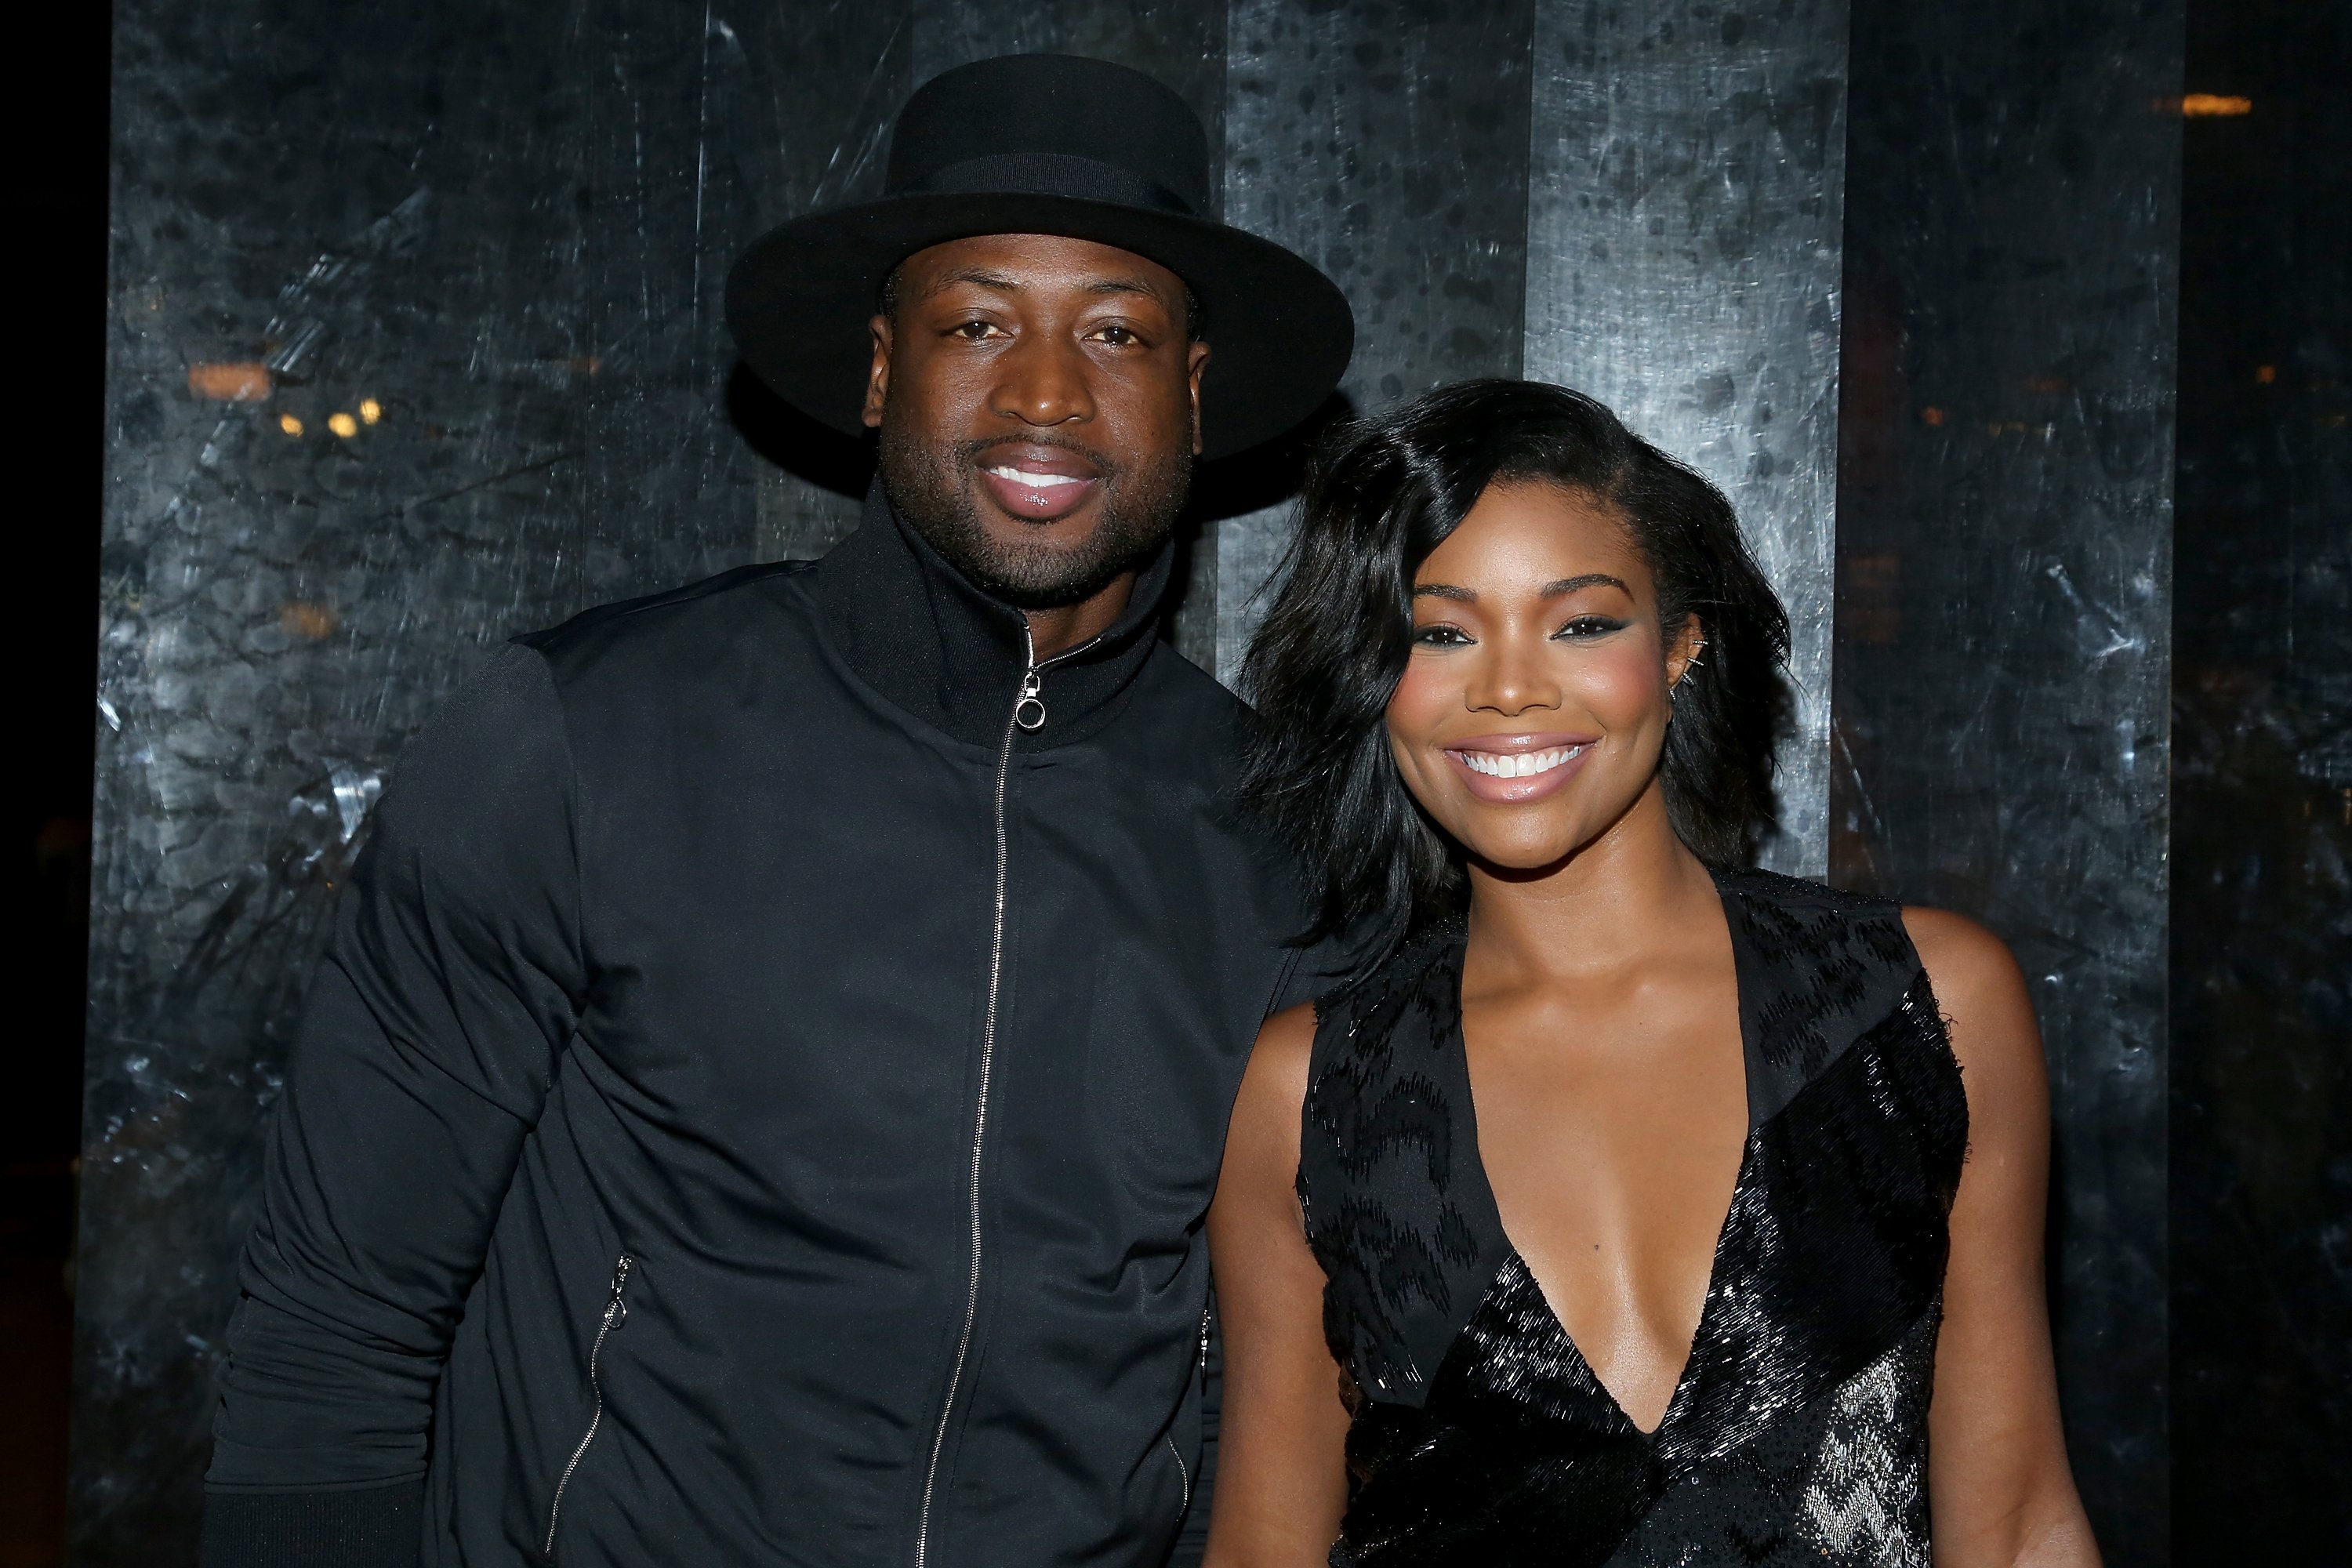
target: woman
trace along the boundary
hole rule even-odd
[[[1767,818],[1786,622],[1719,493],[1570,391],[1487,381],[1442,390],[1347,436],[1313,477],[1288,573],[1249,658],[1267,729],[1251,792],[1320,870],[1324,927],[1404,916],[1404,940],[1346,993],[1268,1021],[1244,1079],[1210,1226],[1225,1337],[1224,1418],[1208,1563],[1216,1568],[1311,1564],[1926,1564],[1954,1565],[2097,1563],[2063,1449],[2042,1289],[2047,1097],[2036,1027],[2016,966],[1997,939],[1963,919],[1743,869]]]

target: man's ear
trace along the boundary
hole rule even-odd
[[[878,428],[887,397],[890,356],[893,339],[892,323],[887,316],[877,314],[869,320],[869,331],[872,342],[872,354],[862,416],[863,424],[870,428]]]
[[[1702,653],[1707,644],[1704,625],[1696,614],[1685,616],[1682,628],[1668,651],[1666,668],[1669,689],[1679,686],[1693,667],[1703,664]]]
[[[1209,346],[1204,342],[1196,342],[1190,344],[1188,352],[1187,385],[1190,412],[1191,446],[1192,454],[1198,458],[1203,447],[1200,410],[1200,394],[1203,372],[1210,355]]]

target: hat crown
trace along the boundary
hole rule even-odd
[[[1179,94],[1148,75],[1110,62],[1071,56],[1036,54],[995,57],[954,68],[929,80],[911,96],[894,127],[885,191],[895,194],[996,184],[986,176],[992,168],[1076,160],[1150,186],[1159,197],[1149,204],[1203,217],[1211,212],[1206,135],[1201,121]]]

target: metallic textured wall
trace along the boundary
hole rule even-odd
[[[1780,833],[1766,847],[1768,866],[1817,879],[1826,872],[1842,210],[1845,150],[1846,0],[1794,0],[1776,5],[1728,6],[1691,0],[1622,6],[1606,0],[1550,0],[1538,8],[1525,374],[1592,393],[1642,435],[1696,467],[1732,498],[1758,558],[1790,611],[1795,721],[1780,753]]]
[[[2169,142],[2145,106],[2178,65],[2165,0],[2069,0],[2028,39],[2002,41],[1988,4],[1927,15],[1853,0],[1853,200],[1848,199],[1845,0],[1606,7],[1585,0],[892,0],[782,6],[613,0],[404,1],[358,13],[295,0],[130,0],[118,9],[103,639],[75,1489],[83,1561],[189,1561],[214,1366],[266,1115],[323,914],[400,745],[490,641],[594,604],[755,559],[819,554],[854,519],[869,453],[793,415],[734,364],[717,311],[726,263],[765,221],[878,189],[890,116],[924,75],[1000,49],[1074,49],[1137,64],[1183,90],[1213,129],[1226,216],[1310,255],[1349,291],[1360,321],[1357,362],[1327,416],[1379,408],[1463,375],[1531,373],[1586,385],[1726,485],[1797,616],[1801,707],[1776,861],[1988,915],[2036,975],[2060,1089],[2062,1342],[2079,1458],[2117,1561],[2147,1562],[2162,1480],[2162,959]],[[1205,470],[1177,645],[1229,679],[1283,541],[1300,442]]]
[[[2059,1368],[2077,1476],[2111,1563],[2164,1562],[2167,1462],[2166,935],[2174,302],[2180,126],[2180,0],[2072,0],[2023,13],[1858,0],[1853,23],[1837,662],[1832,879],[1976,915],[2009,942],[2025,970],[2047,1040],[2054,1105],[2053,1301]]]

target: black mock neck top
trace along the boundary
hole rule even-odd
[[[1690,1358],[1656,1431],[1636,1428],[1586,1364],[1506,1236],[1480,1161],[1459,1007],[1465,930],[1457,922],[1427,931],[1320,1012],[1306,1100],[1298,1185],[1311,1245],[1328,1277],[1325,1326],[1357,1407],[1348,1443],[1351,1498],[1331,1563],[1376,1568],[1460,1563],[1579,1565],[1927,1564],[1927,1421],[1952,1200],[1965,1152],[1968,1116],[1956,1058],[1896,905],[1756,871],[1718,876],[1737,960],[1750,1128]]]

